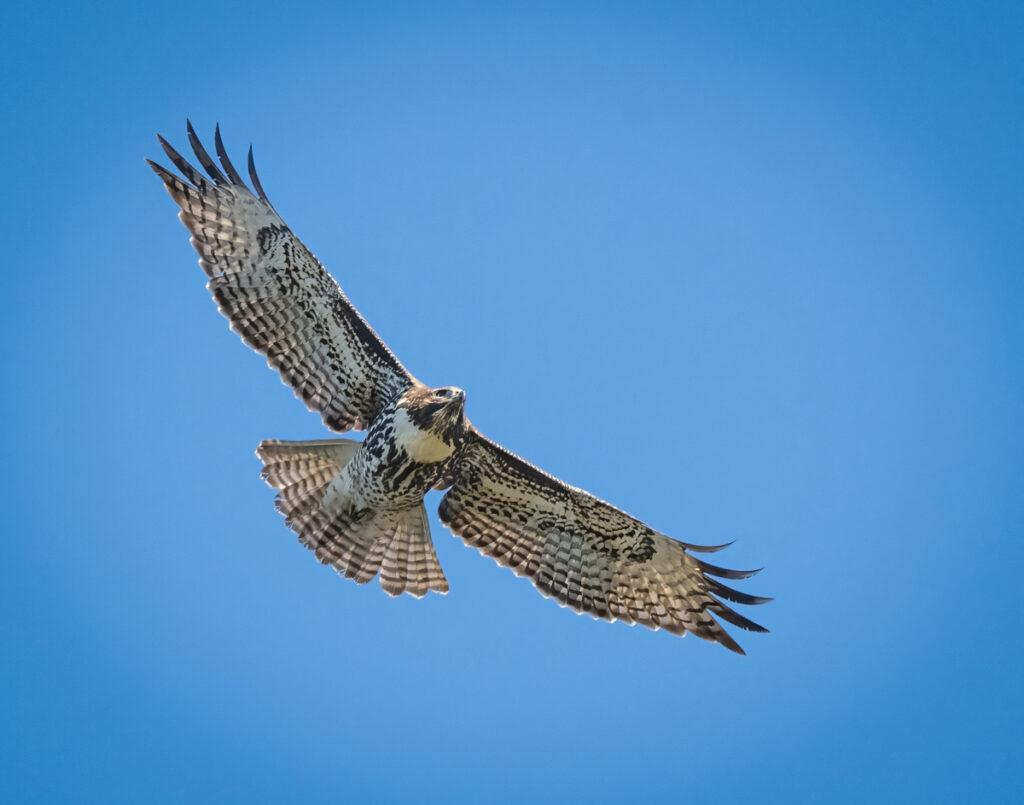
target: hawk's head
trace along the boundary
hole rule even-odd
[[[463,419],[465,392],[457,387],[450,386],[431,390],[420,400],[418,405],[410,407],[410,418],[421,428],[430,431],[443,438],[460,425]]]
[[[396,438],[415,459],[422,461],[437,461],[449,457],[465,433],[465,420],[464,411],[465,393],[457,387],[445,387],[434,389],[423,386],[412,388],[405,393],[396,406]]]

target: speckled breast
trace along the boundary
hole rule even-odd
[[[387,509],[400,510],[418,504],[441,477],[452,454],[451,448],[442,455],[438,451],[426,452],[416,449],[422,445],[408,429],[407,420],[403,421],[404,411],[389,405],[372,424],[361,447],[347,468],[354,486],[365,503],[378,511]],[[432,461],[417,460],[416,455],[439,459]]]

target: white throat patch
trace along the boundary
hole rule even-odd
[[[432,463],[447,459],[454,451],[454,447],[446,443],[431,432],[420,429],[412,422],[405,408],[398,408],[395,413],[394,420],[396,444],[406,452],[414,461],[422,463]]]

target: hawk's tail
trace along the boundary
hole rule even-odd
[[[334,513],[325,509],[324,499],[330,485],[359,448],[359,442],[335,439],[298,442],[270,440],[261,442],[256,452],[264,464],[262,476],[278,492],[276,507],[286,518],[286,524],[297,533],[301,542],[313,551],[322,563],[331,565],[345,576],[359,583],[367,583],[379,574],[381,587],[393,597],[405,592],[420,598],[429,590],[445,593],[449,588],[433,547],[425,509],[422,504],[406,511],[379,513],[368,511]]]

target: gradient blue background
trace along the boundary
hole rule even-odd
[[[626,802],[1011,801],[1023,796],[1021,657],[1022,350],[1024,158],[1024,16],[1009,3],[873,4],[368,5],[340,7],[295,3],[5,4],[0,16],[3,297],[0,337],[4,385],[0,799],[7,801],[614,801]],[[464,386],[473,422],[506,446],[684,540],[735,543],[721,562],[768,569],[742,589],[778,598],[753,612],[773,633],[738,634],[746,659],[697,640],[596,622],[558,607],[432,522],[452,593],[415,602],[340,580],[300,548],[275,511],[252,450],[261,438],[321,438],[322,427],[216,314],[173,204],[142,159],[159,156],[157,130],[183,149],[186,115],[208,139],[218,120],[237,162],[251,140],[268,194],[407,366],[428,383]]]

